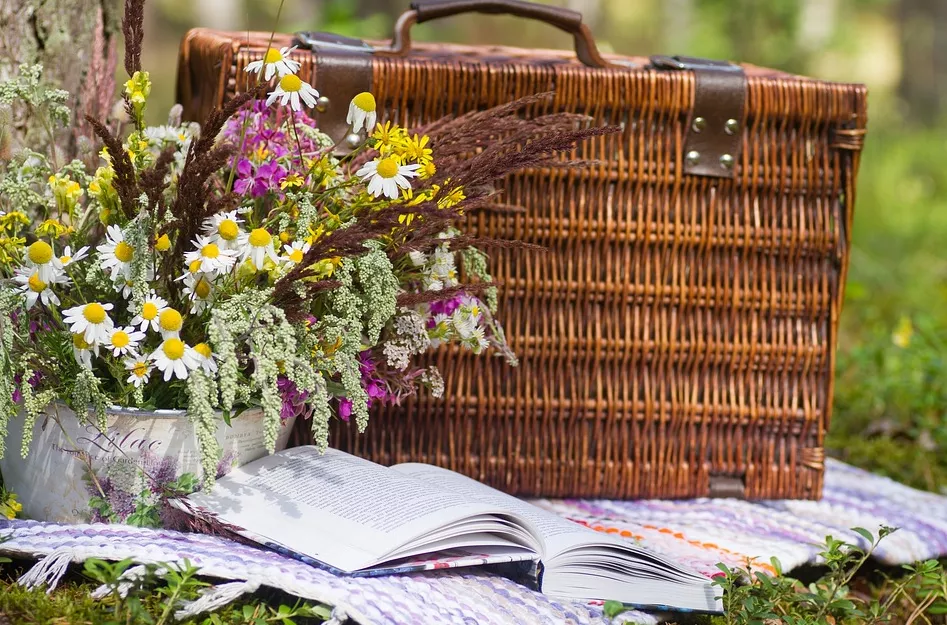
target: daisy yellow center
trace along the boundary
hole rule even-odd
[[[304,254],[301,249],[294,249],[288,256],[290,261],[294,263],[298,263],[302,262]]]
[[[100,304],[96,303],[86,304],[83,310],[83,316],[90,324],[100,324],[106,319],[106,309]]]
[[[150,321],[156,318],[158,314],[158,309],[157,305],[152,302],[145,302],[142,308],[141,317],[146,320]]]
[[[254,247],[264,247],[270,245],[272,237],[267,231],[261,228],[253,229],[249,236],[249,244]]]
[[[38,274],[34,274],[30,276],[28,282],[28,286],[33,292],[40,293],[47,288],[47,284],[40,279]]]
[[[219,247],[215,244],[211,243],[204,246],[201,251],[202,256],[211,259],[215,259],[219,256],[220,252]]]
[[[119,348],[123,348],[128,346],[130,342],[130,338],[128,334],[122,330],[118,330],[113,333],[111,340],[113,347]]]
[[[234,220],[226,219],[221,221],[218,227],[218,233],[223,240],[232,241],[238,237],[239,229],[237,224]]]
[[[71,263],[72,257],[70,256],[64,255],[60,257],[60,262],[64,265],[68,264],[70,261]]]
[[[185,349],[185,344],[179,339],[171,338],[164,341],[162,348],[165,355],[171,360],[178,360],[183,357]]]
[[[73,344],[76,349],[81,350],[85,350],[90,348],[90,344],[85,341],[83,334],[73,334]]]
[[[36,241],[28,247],[28,257],[31,262],[38,265],[49,263],[53,256],[53,251],[50,245],[43,241]]]
[[[211,286],[209,282],[202,278],[197,283],[194,288],[194,291],[197,296],[202,299],[206,299],[210,294],[211,290]]]
[[[297,92],[301,90],[302,86],[302,80],[295,75],[289,74],[282,77],[279,84],[283,91],[290,92]]]
[[[155,245],[155,249],[160,252],[167,251],[171,247],[171,243],[168,234],[163,234],[156,240]]]
[[[283,56],[279,50],[273,48],[269,48],[266,53],[264,57],[264,63],[269,64],[276,63],[283,60]]]
[[[386,179],[395,177],[398,173],[399,167],[398,162],[393,158],[384,158],[377,163],[377,170],[378,175]]]
[[[120,261],[126,263],[131,261],[134,253],[134,248],[122,240],[116,245],[114,253],[115,257]]]
[[[199,343],[193,347],[194,349],[205,358],[210,358],[212,355],[212,351],[209,345],[205,343]]]
[[[148,372],[148,365],[145,363],[140,361],[135,363],[131,370],[132,374],[139,378],[143,378]]]
[[[170,332],[179,332],[183,324],[183,319],[180,313],[174,309],[170,308],[161,312],[159,318],[159,324],[162,330]]]
[[[198,273],[201,269],[202,263],[202,259],[196,259],[189,264],[189,272],[193,274]]]
[[[361,92],[352,99],[355,106],[367,112],[374,112],[376,109],[376,101],[373,95],[369,92]]]

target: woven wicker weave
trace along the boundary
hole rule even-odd
[[[526,207],[525,213],[483,211],[464,226],[478,235],[542,244],[548,253],[491,249],[491,267],[501,286],[498,315],[522,364],[513,370],[502,361],[444,349],[432,356],[448,384],[443,400],[421,397],[376,413],[363,436],[343,424],[333,432],[333,444],[382,463],[427,462],[457,470],[509,492],[523,495],[602,497],[678,497],[737,494],[750,498],[818,498],[822,488],[824,432],[829,422],[837,325],[848,258],[856,173],[866,120],[865,88],[859,85],[834,84],[748,67],[741,153],[731,179],[682,175],[684,144],[694,99],[694,73],[648,69],[646,60],[606,56],[624,68],[593,69],[578,63],[570,52],[419,44],[404,58],[373,57],[371,86],[384,118],[409,126],[551,90],[556,94],[543,111],[562,110],[590,115],[596,124],[622,124],[624,132],[591,140],[578,155],[598,161],[586,170],[521,172],[503,182],[503,202]],[[182,48],[181,92],[191,117],[198,117],[243,85],[243,68],[265,48],[268,36],[198,31],[190,32]],[[311,58],[303,53],[303,77],[314,71]],[[290,45],[289,37],[277,36],[275,45]]]

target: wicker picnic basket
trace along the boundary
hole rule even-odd
[[[620,124],[623,132],[587,142],[577,156],[596,160],[588,169],[524,171],[503,182],[503,203],[525,207],[524,213],[480,211],[463,226],[480,236],[525,240],[548,248],[544,254],[517,249],[492,249],[490,263],[501,286],[499,314],[521,366],[447,350],[432,355],[448,383],[444,399],[423,396],[377,412],[364,435],[343,424],[334,431],[332,444],[382,463],[425,462],[448,467],[511,493],[533,496],[819,498],[822,486],[825,432],[830,416],[838,320],[847,267],[856,176],[866,123],[866,91],[862,85],[829,83],[753,67],[674,57],[632,58],[600,54],[580,14],[514,0],[441,0],[414,5],[396,24],[394,41],[369,43],[323,34],[276,35],[272,45],[301,45],[302,72],[330,102],[319,123],[339,140],[346,136],[345,114],[349,97],[368,89],[376,95],[382,116],[411,127],[445,116],[488,107],[538,92],[555,91],[554,98],[534,113],[562,110],[589,115],[595,125]],[[247,84],[243,68],[267,49],[269,33],[227,33],[196,29],[187,34],[181,49],[178,96],[189,118],[198,120]],[[469,11],[512,14],[547,22],[574,35],[576,52],[411,43],[411,24]]]

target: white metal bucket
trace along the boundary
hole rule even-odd
[[[110,503],[110,508],[126,508],[149,497],[146,491],[178,479],[187,472],[201,478],[200,454],[193,426],[185,412],[168,410],[148,411],[116,407],[108,411],[106,432],[101,431],[94,423],[80,422],[72,410],[57,402],[36,420],[29,455],[24,459],[20,452],[24,422],[22,414],[10,420],[5,456],[0,460],[0,470],[6,488],[15,492],[23,506],[22,516],[36,520],[71,523],[89,522],[95,515],[89,504],[93,497]],[[231,419],[230,427],[221,418],[216,436],[223,452],[218,474],[266,455],[263,439],[263,415],[261,409],[250,409]],[[295,419],[284,421],[277,439],[277,450],[285,448]]]

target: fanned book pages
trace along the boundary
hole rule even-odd
[[[176,503],[183,511],[226,526],[244,537],[291,556],[342,575],[379,575],[464,566],[503,564],[534,576],[533,582],[544,593],[562,599],[579,601],[614,600],[636,606],[693,611],[720,612],[720,591],[703,575],[627,542],[579,525],[453,472],[425,464],[403,464],[387,468],[333,449],[321,454],[313,447],[296,447],[252,462],[219,479],[212,490],[194,494]]]

